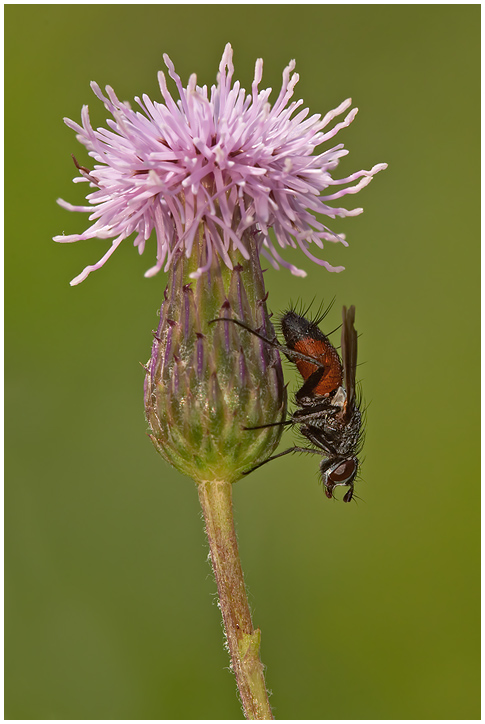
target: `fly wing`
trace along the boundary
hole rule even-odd
[[[357,334],[354,326],[355,316],[355,307],[352,306],[348,309],[344,306],[342,310],[342,316],[343,320],[341,340],[341,349],[344,377],[344,382],[347,395],[347,401],[345,413],[345,418],[350,418],[355,407],[356,381],[357,353]]]

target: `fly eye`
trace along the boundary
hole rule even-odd
[[[356,468],[356,462],[352,459],[348,459],[343,462],[330,473],[329,478],[334,484],[344,484],[354,476]]]

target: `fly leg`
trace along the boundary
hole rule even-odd
[[[310,356],[289,348],[279,342],[277,338],[271,339],[265,337],[258,332],[237,319],[229,318],[223,317],[225,318],[216,318],[208,322],[208,324],[212,324],[216,322],[231,322],[244,329],[276,349],[286,355],[290,361],[296,360],[296,359],[308,362],[320,369],[324,372],[324,365],[321,361]]]
[[[247,475],[259,468],[263,465],[271,461],[290,453],[297,452],[305,452],[317,454],[322,455],[322,453],[318,450],[310,448],[305,448],[294,446],[282,452],[272,456],[255,466],[242,474]]]
[[[257,426],[249,427],[244,427],[241,429],[246,430],[256,430],[263,429],[271,427],[280,426],[284,426],[291,425],[295,424],[292,418],[291,420],[282,421],[271,423],[269,423]]]

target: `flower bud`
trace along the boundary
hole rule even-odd
[[[272,340],[275,335],[266,306],[266,297],[258,250],[253,235],[248,234],[249,259],[244,259],[239,252],[230,252],[232,270],[216,256],[207,260],[209,245],[204,242],[202,226],[197,248],[193,248],[189,258],[181,251],[176,251],[160,312],[160,322],[155,337],[145,383],[145,408],[152,441],[162,456],[178,470],[199,482],[218,480],[233,482],[270,456],[278,444],[283,427],[278,425],[256,430],[244,429],[284,421],[286,413],[286,391],[278,351],[245,329],[230,322],[209,322],[219,317],[235,318]],[[202,267],[209,270],[194,280],[189,276]]]

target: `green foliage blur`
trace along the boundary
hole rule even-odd
[[[255,625],[262,629],[262,654],[277,719],[479,719],[479,58],[480,8],[472,5],[234,5],[10,5],[6,7],[6,497],[6,719],[191,719],[242,718],[226,651],[195,486],[162,461],[147,438],[143,410],[143,379],[165,281],[163,273],[147,281],[142,273],[155,263],[154,242],[140,258],[128,241],[82,285],[70,289],[68,281],[103,254],[108,242],[96,240],[61,246],[50,240],[56,234],[82,232],[88,216],[66,212],[55,204],[57,196],[81,204],[86,185],[75,186],[71,152],[85,165],[89,158],[61,118],[79,120],[82,104],[89,104],[93,125],[102,125],[107,114],[88,86],[90,80],[112,85],[120,98],[130,100],[145,92],[160,99],[156,74],[168,52],[185,83],[193,71],[202,83],[213,84],[225,42],[234,45],[236,76],[250,89],[256,57],[264,57],[263,87],[279,89],[283,67],[294,57],[301,77],[296,93],[313,112],[325,113],[350,95],[361,110],[354,123],[337,138],[351,151],[339,168],[341,176],[386,160],[390,167],[348,204],[366,208],[362,216],[333,222],[333,230],[346,233],[351,246],[326,245],[329,262],[346,265],[346,272],[331,275],[295,254],[295,262],[309,271],[305,280],[271,270],[265,274],[270,306],[276,314],[292,301],[337,301],[327,320],[330,329],[339,325],[341,305],[356,304],[361,379],[368,412],[363,479],[355,491],[363,499],[350,506],[324,498],[313,456],[291,456],[268,465],[235,486],[236,526]],[[289,363],[284,369],[293,392],[298,382]],[[286,431],[282,445],[292,445],[293,432]]]

